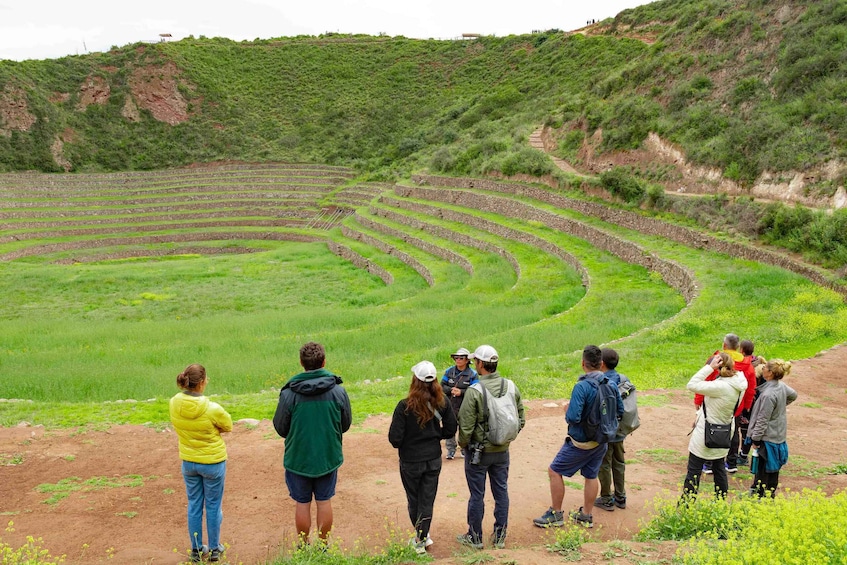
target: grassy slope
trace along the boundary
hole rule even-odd
[[[606,149],[637,146],[650,129],[683,145],[693,161],[719,167],[731,177],[747,182],[763,170],[801,169],[834,157],[844,157],[847,119],[843,106],[844,90],[847,8],[836,0],[780,4],[751,0],[742,2],[665,0],[624,12],[596,37],[570,36],[555,32],[464,41],[415,40],[361,36],[283,38],[278,40],[236,43],[225,39],[190,39],[166,44],[125,47],[109,53],[64,58],[53,61],[0,62],[0,85],[22,87],[37,121],[31,132],[0,136],[0,168],[57,170],[48,151],[57,133],[69,128],[76,132],[64,150],[77,169],[143,169],[219,159],[314,161],[353,164],[385,176],[424,166],[464,174],[493,170],[542,173],[550,170],[549,163],[524,146],[528,132],[543,120],[582,122],[588,135],[602,127]],[[190,100],[191,120],[172,128],[143,113],[139,124],[120,117],[134,67],[173,61],[182,71],[181,93]],[[80,86],[89,74],[104,76],[111,88],[110,102],[76,112]],[[659,37],[653,46],[627,38],[626,34]],[[70,93],[66,102],[50,102],[56,93]]]

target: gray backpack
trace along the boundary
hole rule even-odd
[[[624,436],[628,435],[637,429],[640,425],[640,419],[638,413],[636,391],[635,385],[626,377],[620,374],[620,382],[618,386],[619,391],[623,400],[624,412],[619,424],[617,432],[619,436]]]
[[[498,397],[488,393],[485,386],[481,383],[475,383],[470,386],[483,394],[483,429],[485,433],[486,440],[493,445],[499,446],[508,444],[516,438],[520,430],[520,421],[517,408],[516,397],[516,390],[514,384],[511,380],[502,378]]]

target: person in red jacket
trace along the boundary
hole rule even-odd
[[[752,365],[750,357],[746,357],[739,351],[740,341],[739,337],[733,333],[727,333],[723,339],[722,351],[728,354],[733,359],[735,370],[744,374],[748,384],[747,389],[735,412],[735,429],[730,449],[725,461],[725,468],[728,473],[737,473],[737,462],[740,444],[739,428],[743,411],[749,412],[752,406],[755,393],[756,381],[755,370]],[[695,394],[694,403],[699,409],[703,402],[703,395]],[[718,378],[718,372],[715,371],[707,377],[706,382]],[[711,474],[711,468],[707,463],[702,471],[706,474]],[[719,350],[712,355],[709,360],[720,352]]]

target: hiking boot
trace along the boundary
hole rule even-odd
[[[743,454],[739,454],[737,458],[737,465],[742,466],[748,466],[749,464],[749,460],[747,455]]]
[[[209,561],[212,562],[219,562],[221,558],[222,552],[220,549],[214,549],[210,552],[209,557]]]
[[[195,548],[191,550],[190,557],[190,561],[193,563],[200,563],[202,560],[202,550],[197,548]]]
[[[725,463],[725,468],[727,473],[733,474],[737,472],[738,470],[737,466],[733,465],[732,466],[727,463]]]
[[[616,505],[612,497],[600,497],[595,500],[594,505],[596,507],[608,511],[614,511]]]
[[[504,531],[499,532],[495,531],[491,537],[491,542],[493,546],[497,549],[504,549],[505,547],[506,532]]]
[[[626,498],[619,498],[615,497],[614,502],[615,506],[620,509],[626,509]]]
[[[457,536],[457,542],[464,546],[470,547],[476,549],[483,549],[484,545],[481,540],[475,540],[471,533],[467,533],[462,535]]]
[[[564,525],[564,511],[554,511],[551,506],[543,515],[533,520],[534,525],[545,528],[552,527],[560,527]]]
[[[712,466],[711,463],[707,463],[703,465],[703,473],[707,475],[709,475],[713,474]]]
[[[574,522],[587,528],[593,528],[593,515],[589,514],[584,514],[582,505],[578,510],[572,511],[569,514],[569,518],[574,521]]]

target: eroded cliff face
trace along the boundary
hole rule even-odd
[[[141,64],[133,69],[128,80],[129,90],[126,94],[121,111],[122,118],[136,123],[143,119],[142,110],[147,110],[154,119],[172,125],[186,122],[191,117],[188,101],[180,89],[195,90],[195,86],[184,79],[178,67],[173,62]],[[22,88],[8,85],[0,93],[0,135],[10,135],[11,130],[28,131],[38,118],[28,111],[26,93]],[[73,110],[84,113],[90,105],[106,105],[114,94],[112,77],[120,70],[114,67],[103,67],[85,78],[78,88],[78,99]],[[55,135],[50,151],[56,164],[68,172],[74,167],[65,152],[65,146],[78,140],[78,134],[70,127]],[[71,93],[55,92],[48,100],[54,104],[63,104],[71,98]]]
[[[815,194],[810,188],[823,181],[838,182],[847,168],[847,164],[837,161],[831,161],[806,171],[764,172],[751,187],[747,188],[732,180],[724,177],[720,169],[693,164],[688,161],[683,150],[655,133],[650,133],[640,149],[602,153],[598,151],[602,141],[602,130],[598,129],[584,143],[578,154],[580,163],[568,163],[569,167],[574,165],[579,173],[598,174],[617,166],[631,166],[644,169],[657,165],[671,166],[675,171],[674,179],[662,182],[667,192],[682,194],[725,194],[733,196],[750,196],[758,199],[779,201],[819,208],[842,208],[847,206],[847,193],[844,186],[838,186],[832,195]],[[584,129],[584,124],[575,123],[557,131],[546,127],[539,133],[543,140],[543,151],[550,153],[555,151],[557,139],[573,128]]]
[[[96,104],[102,105],[107,103],[111,94],[111,88],[105,77],[94,75],[89,75],[80,87],[80,92],[79,101],[77,105],[77,110],[84,111],[89,105]]]
[[[132,99],[138,108],[148,110],[155,119],[172,125],[176,125],[189,120],[188,102],[179,90],[179,85],[195,90],[194,86],[183,79],[179,70],[174,63],[168,62],[163,64],[151,65],[135,68],[129,80]],[[128,119],[132,119],[133,112],[130,108],[124,115]]]
[[[38,118],[29,111],[26,93],[22,88],[8,84],[0,92],[0,135],[10,137],[12,130],[23,131],[29,131]]]

